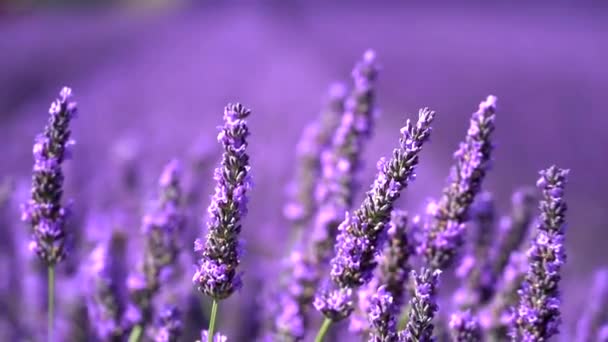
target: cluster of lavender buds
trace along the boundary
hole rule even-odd
[[[377,291],[370,299],[370,305],[367,311],[369,319],[369,323],[371,327],[369,342],[389,342],[396,341],[397,337],[395,314],[393,299],[392,294],[387,290],[385,286],[381,286]]]
[[[160,313],[157,325],[157,330],[155,334],[155,342],[177,342],[181,334],[182,330],[182,323],[181,312],[177,308],[173,306],[169,306]]]
[[[407,280],[411,269],[409,262],[410,256],[414,255],[414,248],[411,237],[407,230],[407,212],[395,209],[391,214],[391,218],[387,232],[388,236],[388,240],[386,245],[379,258],[378,265],[371,280],[360,288],[358,292],[358,296],[357,307],[350,318],[349,331],[361,334],[368,332],[369,329],[367,313],[370,305],[370,298],[375,295],[381,286],[391,297],[391,314],[396,315],[404,303]]]
[[[496,104],[496,97],[488,96],[486,100],[480,103],[479,110],[472,115],[469,128],[466,137],[454,155],[456,163],[451,171],[450,182],[443,192],[442,196],[432,212],[432,221],[426,231],[426,236],[420,248],[420,254],[424,254],[428,266],[435,269],[446,269],[453,262],[455,254],[463,242],[463,224],[467,221],[470,207],[476,195],[480,191],[482,182],[489,167],[493,147],[491,137],[494,127]]]
[[[22,219],[30,223],[33,229],[34,238],[29,247],[48,265],[52,266],[63,260],[66,253],[65,247],[66,237],[65,224],[68,209],[62,205],[64,175],[62,171],[62,162],[70,157],[70,146],[75,143],[71,139],[70,122],[75,117],[77,110],[76,103],[71,100],[72,92],[70,88],[64,87],[61,91],[58,98],[51,105],[49,111],[50,117],[43,133],[37,136],[33,147],[34,163],[32,181],[31,200],[24,205]]]
[[[321,113],[319,118],[305,127],[296,149],[297,156],[295,178],[289,188],[290,199],[284,208],[284,214],[298,232],[310,221],[316,210],[315,190],[321,169],[321,153],[331,145],[333,136],[344,110],[344,104],[346,96],[346,86],[340,83],[332,84],[329,91],[329,99],[325,109]]]
[[[459,342],[473,342],[482,340],[482,335],[480,325],[478,319],[468,311],[452,314],[449,324],[451,331],[452,341]]]
[[[177,265],[181,247],[181,235],[185,221],[181,208],[182,196],[180,181],[180,163],[176,160],[172,160],[164,168],[159,180],[159,196],[157,207],[153,212],[144,216],[142,229],[144,234],[145,245],[143,262],[138,273],[130,275],[127,283],[130,294],[136,306],[141,312],[140,316],[144,324],[152,320],[152,300],[161,287],[161,283],[167,281],[171,274],[177,272]]]
[[[437,300],[437,289],[439,280],[440,270],[432,270],[424,267],[419,273],[412,271],[413,291],[409,304],[408,322],[405,329],[399,332],[399,340],[405,342],[428,342],[433,341],[433,328],[434,330],[433,320],[438,309]]]
[[[386,230],[395,201],[399,198],[401,191],[415,175],[415,170],[423,144],[428,140],[431,132],[431,124],[434,118],[435,114],[427,109],[420,109],[418,116],[418,121],[414,126],[409,119],[401,131],[400,147],[393,150],[393,154],[389,161],[383,158],[378,162],[378,173],[370,191],[366,195],[361,207],[352,214],[347,213],[345,220],[340,225],[335,249],[337,253],[331,262],[331,278],[334,285],[338,287],[337,293],[343,294],[347,293],[346,289],[355,289],[369,281],[377,264],[376,256],[379,252],[382,240],[386,234]],[[352,311],[353,307],[343,305],[333,306],[334,303],[325,300],[328,296],[323,294],[316,297],[314,304],[315,308],[333,321],[348,317]],[[342,304],[345,300],[337,301]],[[336,297],[337,294],[328,297]]]
[[[215,333],[210,341],[215,342],[227,342],[228,340],[226,336],[219,333]],[[207,330],[203,330],[202,332],[201,330],[201,339],[196,342],[205,342],[209,341],[209,333]]]
[[[220,166],[215,171],[214,179],[217,183],[212,201],[208,209],[209,219],[207,224],[208,232],[206,242],[198,238],[195,242],[195,252],[201,253],[199,266],[193,277],[193,281],[200,291],[217,300],[225,299],[241,286],[241,276],[236,269],[240,262],[241,248],[239,238],[241,227],[241,219],[247,214],[247,193],[251,187],[249,157],[246,151],[248,144],[246,138],[250,135],[246,120],[251,111],[240,104],[229,104],[224,111],[224,125],[218,136],[218,140],[222,145],[224,149]]]
[[[344,103],[345,110],[337,127],[330,147],[321,152],[321,178],[317,185],[315,194],[318,206],[311,238],[313,262],[318,263],[325,263],[331,254],[338,226],[343,219],[346,211],[352,207],[354,197],[358,187],[355,177],[361,165],[363,147],[371,135],[376,112],[374,87],[378,72],[375,51],[367,50],[362,59],[355,67],[352,73],[354,84],[351,93]]]
[[[545,341],[559,332],[559,326],[561,322],[560,305],[560,295],[558,285],[561,277],[560,270],[566,259],[564,242],[566,203],[564,199],[564,189],[568,172],[569,171],[552,166],[545,170],[541,171],[537,185],[542,191],[543,198],[540,204],[541,214],[535,237],[527,253],[529,268],[519,292],[520,300],[515,310],[510,333],[513,339],[527,341]]]
[[[577,324],[576,331],[575,341],[580,342],[592,340],[592,337],[597,335],[602,325],[608,324],[608,312],[606,309],[608,306],[608,268],[601,268],[594,273],[593,285],[590,292],[589,299],[586,303],[585,308]],[[605,339],[608,339],[608,335],[607,333]]]

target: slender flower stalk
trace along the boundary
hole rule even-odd
[[[452,314],[449,325],[451,330],[452,341],[459,342],[471,342],[482,341],[482,335],[480,325],[478,320],[470,311],[461,312]]]
[[[138,310],[139,324],[143,328],[152,321],[154,313],[153,300],[163,285],[165,286],[171,274],[178,272],[178,262],[181,246],[181,235],[184,229],[185,217],[181,207],[182,200],[181,181],[181,168],[178,160],[172,160],[164,168],[159,180],[159,197],[156,204],[156,208],[150,213],[144,216],[142,228],[144,235],[145,246],[143,260],[137,273],[130,275],[127,282],[130,294],[135,305],[134,309]]]
[[[409,262],[409,257],[415,253],[412,239],[408,231],[407,218],[407,212],[399,210],[393,210],[391,214],[391,218],[388,229],[388,241],[382,253],[379,257],[379,263],[370,282],[361,287],[357,293],[358,297],[357,306],[350,319],[349,330],[359,334],[366,334],[369,330],[369,317],[366,317],[371,303],[370,299],[378,292],[380,287],[384,287],[384,291],[391,295],[391,313],[397,316],[404,304],[407,280],[411,269]]]
[[[514,312],[510,333],[513,340],[522,341],[545,341],[559,332],[559,326],[561,322],[560,305],[559,281],[561,277],[560,270],[566,259],[564,243],[566,203],[564,199],[564,189],[569,171],[552,166],[540,172],[541,176],[536,184],[542,191],[543,198],[540,203],[540,216],[536,234],[531,246],[527,252],[529,267],[519,293],[520,297],[519,302]]]
[[[411,277],[413,281],[413,293],[410,302],[409,318],[405,330],[399,332],[399,341],[408,342],[427,342],[434,341],[433,334],[434,327],[433,320],[438,309],[437,300],[437,292],[440,270],[433,270],[426,268],[422,268],[419,272],[413,271]]]
[[[29,247],[48,266],[48,291],[49,297],[48,306],[48,335],[49,341],[53,340],[54,297],[55,277],[55,266],[64,259],[66,254],[65,245],[67,233],[65,229],[68,209],[62,205],[64,175],[62,169],[62,163],[70,157],[70,147],[75,143],[71,138],[70,122],[75,117],[77,110],[76,103],[71,101],[72,93],[71,88],[65,87],[61,90],[58,98],[51,105],[49,111],[50,117],[43,133],[37,136],[33,148],[34,162],[31,195],[31,199],[23,206],[22,219],[30,224],[33,229],[33,239]]]
[[[195,241],[195,252],[200,253],[199,266],[192,279],[199,291],[213,298],[212,313],[209,330],[209,335],[213,338],[218,302],[227,298],[241,287],[241,274],[236,270],[240,262],[241,250],[239,236],[241,229],[241,221],[247,212],[247,198],[248,192],[251,187],[249,157],[246,151],[249,132],[246,120],[251,111],[239,104],[229,104],[224,110],[224,124],[218,136],[218,140],[222,145],[224,150],[220,166],[215,171],[216,189],[210,205],[208,209],[209,217],[207,224],[208,231],[206,241],[199,239]]]
[[[331,277],[334,289],[323,291],[315,298],[314,307],[332,321],[338,321],[349,316],[353,309],[351,297],[353,291],[370,280],[377,263],[375,256],[379,253],[382,240],[385,236],[392,209],[401,192],[415,176],[415,170],[423,144],[428,140],[431,132],[431,126],[435,113],[426,109],[419,110],[418,122],[414,125],[409,119],[401,131],[400,147],[393,150],[393,156],[388,160],[382,158],[378,163],[378,174],[359,209],[355,210],[353,214],[347,214],[345,219],[340,226],[335,249],[337,253],[331,262]]]
[[[431,211],[432,219],[426,232],[426,236],[420,248],[420,254],[424,255],[427,264],[430,268],[443,270],[451,265],[459,248],[463,243],[464,223],[468,220],[469,209],[475,197],[481,191],[481,185],[491,161],[491,155],[493,148],[491,137],[494,130],[494,125],[496,105],[496,97],[488,96],[486,100],[480,103],[478,111],[473,114],[465,140],[454,154],[455,164],[451,171],[450,181],[438,203]]]
[[[576,331],[575,341],[580,342],[588,341],[592,340],[592,336],[596,336],[602,324],[608,324],[608,313],[605,308],[608,308],[608,268],[604,267],[596,271],[594,275],[593,283],[587,303],[581,316],[577,324]]]

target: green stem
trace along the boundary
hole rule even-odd
[[[54,303],[55,281],[55,270],[54,265],[49,265],[48,268],[48,341],[51,342],[53,341],[54,315]]]
[[[315,342],[322,342],[324,339],[332,323],[332,320],[328,318],[325,318],[319,331],[316,337],[315,338]]]
[[[129,342],[138,342],[141,336],[142,332],[142,326],[140,325],[136,325],[132,330],[129,336],[128,341]]]
[[[212,305],[211,314],[208,332],[208,341],[206,342],[213,342],[214,339],[215,327],[216,320],[218,308],[218,301],[214,298]]]

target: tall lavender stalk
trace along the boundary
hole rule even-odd
[[[415,176],[415,170],[423,144],[428,140],[431,132],[431,124],[434,118],[435,114],[427,109],[420,109],[418,116],[418,122],[414,126],[409,119],[401,131],[400,147],[393,150],[393,156],[388,160],[382,158],[378,163],[378,173],[374,182],[359,209],[355,210],[353,214],[347,213],[345,220],[340,224],[339,231],[335,248],[336,254],[331,261],[331,277],[333,285],[336,289],[321,292],[316,297],[314,303],[315,308],[325,315],[326,319],[317,337],[317,341],[321,341],[332,322],[341,320],[349,316],[353,309],[351,297],[353,290],[368,282],[377,263],[375,257],[379,251],[380,243],[386,232],[387,226],[394,203],[399,197],[401,192]]]
[[[561,169],[554,166],[540,172],[541,176],[536,184],[542,191],[543,198],[540,203],[540,219],[535,237],[530,248],[527,252],[529,268],[519,292],[520,298],[519,303],[514,311],[510,333],[513,341],[545,341],[559,332],[559,326],[561,322],[559,283],[561,277],[560,272],[562,266],[566,260],[564,242],[566,203],[564,199],[564,190],[568,170]]]
[[[399,332],[399,342],[429,342],[434,341],[433,337],[433,331],[434,327],[433,322],[434,317],[438,310],[437,299],[437,288],[441,271],[427,268],[423,268],[419,272],[413,271],[411,277],[413,284],[413,293],[409,303],[410,307],[408,322],[405,329]]]
[[[482,341],[482,335],[480,325],[478,320],[476,316],[472,315],[470,311],[465,311],[452,314],[449,325],[451,330],[452,341],[457,342],[475,342]]]
[[[201,254],[198,267],[193,277],[193,281],[199,291],[213,298],[212,312],[209,328],[209,342],[212,342],[219,301],[227,298],[241,287],[241,274],[236,271],[240,262],[241,248],[239,238],[241,227],[241,219],[247,214],[247,194],[251,187],[249,157],[246,151],[249,132],[246,119],[250,114],[250,110],[239,104],[229,104],[224,111],[224,124],[218,136],[218,140],[222,145],[224,150],[220,166],[216,169],[214,178],[217,182],[214,195],[208,209],[209,217],[207,224],[208,231],[206,241],[199,239],[195,241],[195,252]]]
[[[23,220],[29,222],[33,230],[33,240],[29,246],[48,267],[48,293],[49,299],[48,308],[48,335],[49,341],[53,341],[54,294],[55,280],[55,266],[64,259],[66,254],[65,245],[67,232],[65,228],[68,209],[62,205],[64,175],[62,171],[62,162],[70,157],[70,147],[74,142],[71,138],[70,122],[75,117],[77,110],[75,102],[70,101],[72,94],[71,88],[65,87],[60,92],[59,97],[51,105],[49,111],[50,117],[43,133],[37,136],[33,147],[34,163],[32,181],[31,200],[24,204],[22,216]]]
[[[596,271],[593,278],[593,284],[590,292],[589,299],[579,320],[577,323],[575,341],[582,342],[591,340],[591,337],[596,335],[602,324],[608,324],[608,313],[606,309],[608,306],[608,268],[604,267]]]
[[[163,282],[166,282],[170,275],[177,272],[178,262],[181,246],[181,234],[184,228],[185,218],[181,206],[182,202],[181,177],[181,166],[177,160],[173,160],[164,167],[159,180],[159,197],[156,204],[156,209],[144,216],[142,228],[145,240],[145,245],[143,261],[138,272],[129,276],[128,282],[129,292],[139,312],[139,329],[143,329],[152,319],[153,313],[153,306],[152,301],[160,289]]]
[[[481,189],[481,185],[491,161],[491,153],[493,149],[491,138],[494,128],[496,101],[495,96],[488,96],[486,100],[480,103],[478,111],[473,114],[465,140],[460,145],[459,149],[454,153],[455,163],[451,171],[450,181],[447,187],[443,189],[443,194],[432,213],[432,221],[425,231],[426,235],[425,240],[420,248],[420,252],[424,255],[426,263],[430,268],[443,270],[449,267],[454,260],[455,256],[463,242],[464,223],[468,220],[469,209],[476,195]]]

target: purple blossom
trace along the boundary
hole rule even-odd
[[[160,313],[159,318],[157,324],[157,330],[154,337],[155,342],[177,342],[181,335],[182,329],[182,322],[181,313],[175,306],[171,306],[166,308]]]
[[[566,203],[563,196],[566,179],[569,171],[552,166],[545,170],[541,171],[537,185],[542,191],[543,198],[540,203],[540,216],[535,237],[527,253],[529,268],[519,292],[520,299],[518,305],[515,309],[510,332],[513,339],[527,341],[543,341],[558,333],[561,321],[559,284],[561,267],[566,261],[564,242]]]
[[[600,329],[600,325],[608,323],[608,313],[606,309],[608,306],[608,268],[601,268],[595,272],[592,286],[588,297],[589,299],[585,305],[584,310],[577,323],[575,341],[580,342],[589,341]],[[608,335],[604,338],[608,340]]]
[[[33,149],[34,161],[31,195],[31,199],[23,206],[22,218],[32,225],[34,237],[29,247],[48,265],[52,266],[62,261],[66,253],[65,247],[66,239],[65,223],[68,212],[67,208],[62,205],[63,186],[64,176],[61,168],[63,161],[70,157],[70,147],[74,142],[71,138],[70,122],[75,117],[77,110],[75,102],[70,101],[72,94],[71,88],[64,87],[61,91],[58,98],[51,105],[49,111],[50,117],[44,132],[36,137]]]
[[[431,267],[437,269],[446,269],[453,261],[456,253],[463,242],[464,223],[468,220],[469,209],[476,195],[481,189],[481,184],[490,165],[491,153],[493,149],[491,138],[494,127],[496,104],[496,97],[489,95],[486,100],[480,103],[478,111],[473,114],[465,140],[454,154],[455,164],[451,171],[450,180],[432,215],[432,219],[426,232],[426,236],[420,248],[420,253],[424,255],[427,263]]]
[[[438,309],[437,300],[437,290],[439,277],[441,270],[434,270],[423,268],[420,272],[412,271],[411,277],[413,281],[413,293],[409,303],[408,323],[404,331],[399,332],[399,340],[406,342],[425,342],[434,341],[433,334],[434,325],[433,320]]]
[[[415,168],[418,162],[418,156],[424,143],[429,138],[431,130],[430,125],[434,118],[434,112],[422,108],[419,112],[418,123],[414,126],[409,119],[401,132],[400,147],[394,149],[392,157],[388,160],[382,158],[378,163],[378,173],[360,208],[354,211],[352,215],[347,213],[345,220],[340,225],[335,249],[337,253],[331,262],[331,275],[332,281],[337,287],[354,289],[368,282],[377,263],[376,256],[379,252],[382,239],[386,234],[386,230],[394,203],[399,198],[401,190],[405,188],[414,175]],[[351,313],[352,307],[347,313],[333,314],[327,317],[346,317]]]
[[[247,194],[251,187],[249,157],[246,152],[249,131],[246,120],[251,111],[239,104],[229,104],[224,111],[224,125],[218,136],[218,140],[224,148],[221,164],[215,171],[214,179],[217,183],[214,196],[208,209],[209,217],[207,224],[208,231],[205,243],[200,239],[195,240],[195,252],[200,253],[199,266],[193,277],[193,281],[200,291],[217,300],[227,298],[241,286],[241,276],[236,269],[240,262],[240,247],[239,236],[241,229],[241,219],[247,214]]]
[[[452,341],[459,342],[469,342],[482,341],[482,335],[480,325],[478,319],[472,315],[470,311],[461,312],[452,314],[449,324],[451,331]]]
[[[315,298],[313,304],[316,310],[322,313],[326,317],[327,317],[333,321],[339,321],[349,316],[353,309],[352,293],[352,289],[348,288],[336,288],[338,289],[320,291]]]
[[[228,338],[226,336],[219,333],[214,333],[214,335],[212,341],[215,342],[227,342],[228,340]],[[200,342],[204,342],[208,341],[208,332],[207,330],[203,330],[202,332],[201,330],[201,337]]]
[[[397,340],[397,337],[394,304],[392,294],[387,290],[385,286],[381,286],[371,298],[369,307],[367,313],[371,330],[369,341],[372,342],[391,342]]]

